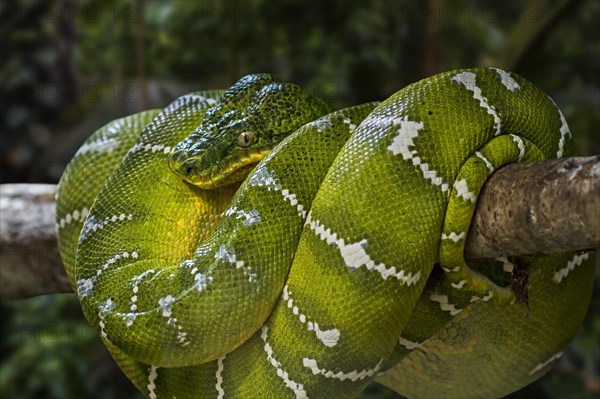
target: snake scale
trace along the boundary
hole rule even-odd
[[[364,104],[332,112],[325,103],[293,84],[283,83],[268,74],[247,75],[226,91],[205,91],[182,96],[162,110],[150,110],[114,121],[94,133],[79,150],[63,174],[57,197],[57,230],[64,263],[85,315],[128,378],[149,398],[355,398],[374,379],[409,397],[502,397],[547,373],[576,332],[589,306],[594,277],[593,252],[464,261],[463,248],[478,195],[487,177],[504,164],[569,156],[573,147],[567,123],[553,101],[521,76],[491,67],[448,71],[405,87],[381,103]]]

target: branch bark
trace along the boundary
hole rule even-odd
[[[595,156],[509,165],[497,171],[489,178],[480,194],[469,234],[466,239],[465,258],[471,259],[530,254],[544,254],[557,252],[595,249],[600,247],[600,156]],[[16,299],[52,293],[70,292],[71,288],[64,271],[58,252],[55,231],[54,185],[26,184],[0,184],[0,299]]]
[[[545,254],[568,251],[595,249],[600,247],[600,156],[569,158],[531,163],[511,164],[496,171],[486,182],[480,194],[465,246],[465,258],[470,259],[520,255]]]
[[[55,207],[54,198],[56,189],[56,185],[40,184],[2,184],[0,188],[0,299],[16,299],[52,293],[71,292],[71,287],[66,276],[58,250],[55,229]]]

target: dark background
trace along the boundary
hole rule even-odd
[[[272,72],[287,81],[296,82],[337,108],[385,98],[411,82],[453,68],[492,65],[520,73],[555,99],[568,121],[580,155],[600,154],[600,32],[596,26],[600,18],[600,0],[523,1],[393,0],[376,1],[333,0],[305,3],[287,0],[209,1],[25,1],[1,1],[0,6],[0,182],[57,182],[68,160],[87,136],[112,119],[152,107],[162,107],[181,94],[202,89],[225,88],[249,72]],[[91,328],[85,322],[73,293],[0,303],[0,397],[5,398],[119,398],[142,397],[117,369]],[[600,394],[600,287],[596,284],[594,301],[584,325],[555,368],[539,381],[510,398],[593,398]],[[373,383],[361,398],[399,398],[395,393]]]

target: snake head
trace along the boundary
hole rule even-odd
[[[196,130],[175,146],[170,155],[169,165],[172,170],[190,183],[204,189],[212,189],[243,180],[260,160],[276,145],[300,127],[330,112],[329,107],[321,100],[313,96],[295,84],[283,83],[270,74],[252,74],[244,77],[223,93],[216,105],[208,110]]]

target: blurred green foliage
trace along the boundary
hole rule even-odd
[[[597,25],[600,15],[600,1],[592,0],[488,0],[383,0],[368,2],[357,0],[331,0],[309,3],[287,0],[173,1],[1,1],[0,5],[0,138],[0,182],[57,182],[66,163],[86,137],[109,120],[149,107],[162,107],[177,96],[195,90],[227,87],[246,73],[271,72],[286,80],[298,83],[337,108],[382,99],[414,81],[444,70],[481,65],[493,65],[512,70],[532,81],[555,99],[567,118],[581,155],[600,154],[600,105],[600,33]],[[0,396],[4,398],[130,398],[141,397],[118,370],[90,327],[85,323],[74,295],[56,295],[0,304],[2,333],[0,343]],[[533,396],[546,399],[596,397],[600,391],[600,289],[598,283],[587,320],[557,366],[546,377],[509,397],[515,399]],[[400,398],[394,393],[373,383],[361,398]]]
[[[0,345],[2,364],[0,368],[0,398],[96,398],[100,399],[121,398],[144,398],[115,366],[92,327],[87,324],[74,294],[58,294],[2,304],[2,338]]]

